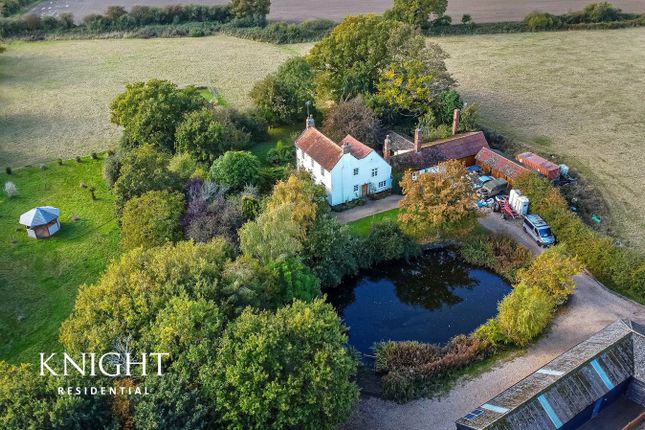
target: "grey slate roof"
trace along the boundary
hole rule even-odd
[[[644,370],[637,367],[645,358],[645,331],[643,327],[629,321],[618,320],[556,358],[539,370],[493,398],[456,422],[460,428],[484,430],[541,429],[557,429],[556,422],[566,423],[587,407],[606,394],[614,387],[637,375]]]

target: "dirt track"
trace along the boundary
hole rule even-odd
[[[483,0],[449,0],[448,14],[452,16],[454,21],[459,21],[464,13],[470,14],[476,22],[487,22],[520,20],[533,10],[542,10],[554,13],[561,13],[581,8],[592,0]],[[294,21],[299,21],[315,18],[323,18],[339,20],[348,15],[372,12],[381,13],[392,5],[392,0],[273,0],[270,19]],[[214,4],[226,4],[229,0],[45,0],[31,10],[42,15],[53,15],[60,12],[70,12],[78,19],[92,13],[102,13],[109,5],[121,5],[127,8],[137,5],[169,5],[181,3]],[[611,2],[626,11],[633,12],[645,12],[645,0],[617,0]]]
[[[561,311],[550,327],[549,332],[536,343],[531,346],[525,355],[503,363],[474,379],[463,382],[450,391],[444,398],[432,400],[424,399],[415,401],[402,405],[370,397],[362,399],[354,414],[341,429],[346,430],[370,429],[375,430],[414,430],[418,429],[447,430],[455,430],[454,421],[544,365],[557,356],[617,319],[629,319],[645,324],[645,307],[612,293],[588,275],[581,275],[576,278],[577,287],[567,306]],[[500,214],[492,214],[479,220],[483,226],[494,232],[509,234],[536,253],[542,251],[524,233],[519,225],[501,220]]]

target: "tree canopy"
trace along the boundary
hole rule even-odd
[[[323,133],[334,141],[339,142],[349,134],[370,147],[377,147],[381,144],[382,132],[382,127],[381,122],[377,114],[360,98],[356,98],[348,101],[335,104],[326,115],[322,127]]]
[[[159,152],[151,145],[144,145],[129,152],[121,159],[120,164],[119,175],[113,187],[113,191],[115,195],[115,202],[118,214],[121,214],[123,208],[128,200],[132,198],[137,197],[149,191],[162,190],[170,190],[179,188],[180,184],[179,176],[169,170],[170,157],[165,153]]]
[[[149,248],[162,245],[168,242],[175,242],[182,239],[182,233],[179,227],[179,223],[184,207],[184,197],[180,192],[162,191],[151,191],[130,200],[125,205],[121,220],[121,238],[122,246],[126,251],[140,246],[145,248]]]
[[[277,72],[256,83],[250,94],[261,115],[268,121],[273,124],[291,123],[305,120],[307,111],[306,104],[313,101],[315,96],[313,72],[308,62],[303,57],[295,57],[288,60],[279,67]]]
[[[385,13],[386,17],[401,21],[423,28],[427,28],[432,20],[442,17],[445,13],[447,8],[448,0],[394,0],[393,8]]]
[[[257,157],[250,152],[246,151],[228,151],[223,155],[216,159],[209,172],[208,177],[217,183],[227,187],[233,191],[240,191],[247,185],[256,185],[258,181],[258,175],[260,167],[260,162]]]
[[[444,232],[476,218],[476,211],[473,205],[474,195],[471,184],[464,176],[462,163],[457,160],[451,160],[437,164],[435,171],[422,174],[415,174],[410,170],[404,175],[401,185],[404,196],[400,204],[399,220],[402,224],[405,230],[414,236],[425,237],[430,234]]]
[[[275,429],[295,428],[315,430],[322,429],[333,429],[346,419],[358,398],[358,389],[350,381],[356,373],[357,364],[344,345],[347,340],[342,323],[333,308],[322,300],[317,300],[310,304],[297,301],[272,313],[247,310],[228,328],[222,340],[214,365],[202,374],[205,388],[219,413],[226,428]]]
[[[183,119],[185,114],[206,106],[207,102],[197,91],[194,87],[180,89],[174,84],[168,81],[154,79],[146,82],[136,82],[127,84],[125,92],[118,95],[110,105],[110,118],[112,122],[123,127],[129,146],[139,146],[145,144],[151,144],[160,149],[173,152],[176,128]]]

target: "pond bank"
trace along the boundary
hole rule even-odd
[[[612,293],[588,275],[576,276],[576,289],[567,306],[560,311],[547,332],[536,342],[529,347],[526,354],[508,361],[498,363],[490,370],[472,379],[465,379],[442,398],[436,399],[421,399],[402,404],[371,397],[363,398],[352,416],[340,429],[345,430],[357,430],[367,428],[377,430],[414,429],[454,430],[454,421],[471,410],[538,369],[557,356],[617,319],[624,318],[645,324],[645,307]],[[525,235],[521,229],[512,228],[513,224],[508,223],[496,216],[493,215],[480,219],[480,223],[490,231],[508,234],[524,245]],[[540,248],[534,247],[529,249],[539,252]]]

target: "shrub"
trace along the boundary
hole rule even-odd
[[[7,175],[11,175],[12,173],[12,169],[11,167],[7,167],[6,166],[5,171]]]
[[[185,213],[181,223],[184,229],[185,237],[197,242],[207,242],[217,236],[221,236],[234,248],[238,248],[239,241],[237,232],[245,220],[239,200],[225,199],[225,190],[213,182],[205,182],[200,179],[192,179],[188,184],[185,191],[187,204]]]
[[[483,237],[471,236],[462,242],[460,249],[460,253],[462,257],[468,263],[490,269],[503,276],[512,282],[515,282],[515,277],[518,270],[528,266],[533,259],[531,252],[526,248],[517,243],[514,239],[505,235],[491,234]]]
[[[130,200],[125,204],[121,220],[121,240],[123,249],[128,250],[138,247],[149,248],[160,246],[168,242],[174,242],[180,240],[182,236],[179,223],[184,207],[183,195],[177,192],[163,191],[151,191]]]
[[[95,160],[98,160],[99,158],[98,154],[96,152],[92,152],[91,154],[91,158]]]
[[[597,23],[602,22],[617,21],[620,17],[621,10],[616,8],[612,4],[605,2],[599,3],[594,3],[586,5],[583,9],[582,12],[587,22]]]
[[[62,159],[59,158],[57,161],[57,163],[60,167],[61,166],[64,164]]]
[[[554,305],[553,299],[549,296],[547,292],[539,288],[529,286],[524,283],[519,283],[510,294],[503,299],[499,306],[498,320],[500,329],[509,340],[518,345],[522,346],[526,345],[541,333],[551,320],[553,316],[552,312]]]
[[[175,173],[182,181],[186,181],[194,175],[198,168],[198,164],[195,160],[190,154],[186,153],[176,154],[170,159],[168,167],[170,171]]]
[[[11,181],[7,181],[4,185],[4,191],[8,198],[12,198],[16,196],[18,192],[16,185],[12,182]]]
[[[382,342],[377,344],[375,348],[375,371],[383,374],[382,378],[383,394],[385,398],[403,402],[430,394],[432,390],[441,384],[442,378],[447,377],[456,371],[484,357],[486,353],[486,344],[477,337],[473,336],[457,336],[443,346],[413,342]]]
[[[253,185],[257,184],[260,162],[256,156],[247,151],[228,151],[223,155],[216,159],[209,172],[208,178],[219,184],[229,187],[233,191],[241,191],[247,185]]]
[[[41,170],[47,170],[48,168],[49,167],[45,164],[42,164],[39,166]]]
[[[270,163],[276,165],[288,165],[294,162],[295,158],[295,146],[290,144],[286,144],[281,140],[279,140],[274,148],[271,148],[267,153],[266,160]]]
[[[546,292],[554,301],[557,304],[564,303],[575,287],[575,283],[573,276],[581,272],[583,268],[576,258],[568,257],[561,246],[557,246],[549,249],[536,258],[528,268],[519,271],[517,277],[518,282],[535,288],[539,288]]]
[[[394,220],[384,220],[371,224],[368,235],[357,246],[361,251],[358,255],[361,261],[361,266],[366,268],[371,267],[384,261],[398,260],[403,259],[407,260],[411,257],[420,255],[421,249],[419,245],[413,240],[403,233],[398,223]]]
[[[82,160],[80,156],[76,156],[75,159],[75,160],[77,163],[81,163]]]
[[[118,152],[108,156],[105,161],[103,167],[103,177],[109,187],[112,188],[119,177],[120,173],[122,158],[122,153]]]

